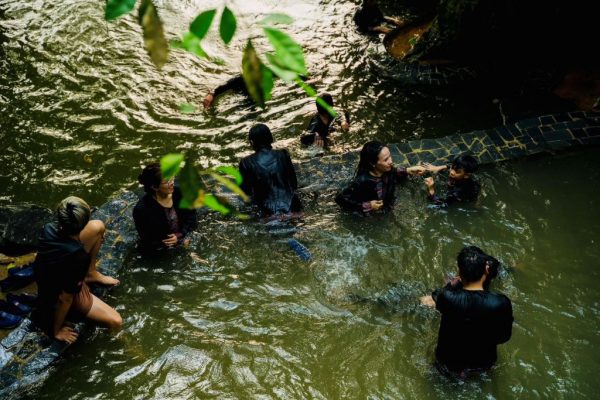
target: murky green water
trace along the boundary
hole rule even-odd
[[[254,224],[210,218],[202,222],[191,249],[198,257],[182,252],[170,260],[145,261],[132,256],[119,277],[123,283],[107,299],[125,318],[124,330],[114,337],[101,330],[75,344],[31,398],[305,398],[559,398],[595,398],[600,386],[597,382],[600,308],[598,260],[599,212],[594,195],[600,176],[600,162],[594,151],[529,159],[486,168],[481,174],[485,194],[480,208],[455,209],[448,212],[427,209],[421,186],[415,181],[399,191],[398,207],[391,216],[360,219],[340,214],[329,192],[315,199],[307,194],[307,215],[297,238],[313,251],[314,261],[302,264],[285,243],[286,236],[272,236]],[[360,36],[350,26],[356,1],[274,1],[233,3],[242,29],[228,50],[209,39],[206,50],[227,60],[228,66],[219,66],[176,52],[161,74],[146,60],[137,26],[131,17],[110,25],[101,20],[103,2],[0,0],[0,113],[2,149],[0,156],[1,204],[29,201],[50,206],[68,194],[77,194],[97,205],[134,182],[141,164],[172,150],[185,150],[207,163],[234,163],[247,152],[246,131],[257,121],[268,121],[280,145],[290,147],[296,159],[307,158],[296,142],[314,106],[300,91],[279,83],[267,111],[260,111],[235,93],[220,99],[215,113],[180,114],[177,106],[184,101],[199,104],[207,90],[237,72],[241,48],[256,14],[278,11],[297,17],[291,31],[304,45],[317,90],[329,90],[352,117],[352,130],[340,140],[340,150],[357,147],[369,138],[397,141],[489,127],[502,123],[493,93],[442,91],[402,88],[377,76],[368,58],[381,50],[376,41]],[[431,365],[440,316],[417,305],[417,297],[442,284],[447,273],[454,271],[455,254],[466,243],[476,244],[498,257],[512,270],[494,286],[512,298],[516,321],[511,342],[500,347],[498,365],[487,378],[461,383],[442,378]],[[221,1],[158,1],[170,37],[184,30],[195,13]],[[393,289],[396,300],[386,308],[374,302],[354,303],[350,297],[376,298]]]

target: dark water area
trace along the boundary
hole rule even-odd
[[[483,188],[482,204],[445,211],[427,209],[422,184],[415,179],[398,191],[398,205],[392,214],[365,219],[341,214],[330,191],[307,203],[306,217],[295,237],[313,252],[313,261],[304,264],[286,247],[289,236],[268,234],[261,225],[209,215],[201,221],[190,248],[165,259],[145,260],[133,251],[118,277],[122,282],[105,300],[124,316],[124,330],[114,335],[99,329],[74,345],[26,399],[77,399],[299,398],[416,399],[596,398],[598,390],[600,299],[600,273],[597,268],[600,209],[595,193],[600,179],[598,151],[592,150],[542,156],[485,167],[479,175]],[[267,122],[276,136],[276,146],[289,148],[297,162],[310,158],[298,141],[315,106],[300,90],[278,81],[266,111],[258,109],[242,96],[231,92],[218,100],[214,111],[204,112],[200,106],[206,92],[240,71],[241,50],[248,37],[258,37],[257,15],[283,11],[296,19],[287,29],[303,46],[316,90],[332,92],[337,106],[351,114],[351,131],[340,136],[335,151],[353,150],[372,138],[395,142],[488,128],[529,115],[554,112],[566,106],[537,90],[526,91],[496,82],[441,88],[407,86],[383,77],[377,65],[385,53],[378,39],[357,34],[351,18],[359,1],[238,1],[230,4],[238,17],[239,31],[229,47],[224,47],[213,30],[205,41],[206,51],[227,61],[223,66],[175,50],[161,73],[150,63],[142,47],[140,30],[132,15],[112,24],[103,21],[103,2],[0,0],[0,205],[26,201],[51,207],[66,195],[78,195],[97,206],[122,189],[134,186],[140,166],[169,152],[184,150],[206,165],[234,164],[248,152],[247,131],[255,122]],[[463,382],[442,377],[432,365],[440,315],[419,305],[418,298],[443,284],[446,275],[455,271],[455,255],[464,244],[475,244],[499,258],[509,271],[493,287],[513,299],[515,322],[511,341],[499,347],[499,362],[488,376]],[[195,14],[221,1],[157,1],[169,40],[185,30]],[[185,102],[196,104],[198,112],[182,115],[178,106]],[[399,6],[393,2],[381,2],[390,13]],[[518,87],[535,80],[520,78]],[[257,39],[259,49],[267,48],[263,39]],[[374,300],[383,296],[386,304]]]

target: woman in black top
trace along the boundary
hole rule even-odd
[[[189,241],[187,235],[197,227],[196,210],[180,209],[179,204],[182,198],[181,191],[174,184],[174,179],[162,180],[160,165],[156,162],[145,167],[138,179],[143,186],[146,193],[138,202],[134,208],[133,213],[134,222],[140,238],[142,249],[146,251],[160,250],[181,245],[187,245]]]
[[[90,209],[86,202],[79,198],[71,196],[63,200],[57,208],[57,221],[45,225],[40,237],[34,270],[38,290],[37,305],[32,317],[33,321],[51,337],[69,343],[74,342],[79,334],[65,324],[66,320],[75,321],[85,318],[112,328],[118,328],[123,324],[119,313],[90,292],[87,283],[100,283],[106,285],[114,285],[120,281],[96,271],[96,256],[101,245],[105,229],[103,222],[99,220],[90,220]]]
[[[404,179],[409,175],[422,175],[426,170],[421,166],[415,166],[406,168],[400,167],[394,167],[390,151],[384,144],[376,141],[372,141],[365,144],[361,151],[359,164],[355,175],[349,186],[337,195],[335,200],[344,210],[368,213],[374,211],[388,211],[393,207],[395,200],[395,186],[397,182]]]

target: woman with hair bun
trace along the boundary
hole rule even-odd
[[[32,316],[33,320],[51,337],[69,343],[75,342],[78,333],[64,323],[68,321],[77,321],[85,318],[112,328],[120,328],[122,320],[118,312],[91,293],[87,283],[97,283],[105,285],[117,285],[119,281],[96,270],[96,258],[104,237],[105,227],[101,220],[90,220],[91,211],[89,205],[81,198],[70,196],[61,201],[56,211],[56,222],[45,225],[41,234],[35,264],[35,275],[38,288],[37,306]]]
[[[179,245],[187,245],[190,241],[186,236],[197,227],[197,218],[195,210],[180,209],[179,204],[182,198],[181,190],[175,186],[174,179],[166,180],[162,179],[160,164],[153,163],[146,166],[138,177],[138,181],[143,185],[145,194],[138,202],[133,211],[133,217],[137,231],[140,237],[141,249],[146,252],[166,249],[175,247]]]

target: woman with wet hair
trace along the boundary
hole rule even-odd
[[[350,184],[337,195],[335,201],[345,210],[366,213],[377,211],[388,211],[392,209],[395,201],[395,187],[397,183],[411,175],[422,175],[426,170],[421,166],[406,167],[394,167],[390,149],[383,143],[376,141],[370,141],[364,145],[360,153],[360,158],[356,173]]]
[[[87,203],[78,197],[71,196],[61,201],[56,211],[56,222],[45,225],[41,234],[34,268],[38,291],[37,306],[32,318],[41,328],[53,338],[70,343],[77,339],[77,333],[65,324],[65,320],[76,321],[86,318],[112,328],[119,328],[122,324],[122,320],[118,312],[91,293],[87,283],[97,283],[105,285],[114,285],[120,283],[116,279],[102,274],[96,270],[96,258],[104,236],[105,226],[101,220],[90,220],[91,211]]]
[[[186,245],[190,242],[187,237],[197,226],[196,210],[181,209],[179,206],[182,196],[180,189],[175,186],[174,179],[163,180],[159,163],[153,163],[146,166],[138,177],[138,181],[143,185],[145,194],[136,205],[133,211],[133,216],[136,228],[140,237],[141,249],[146,252],[173,248],[180,245]]]

